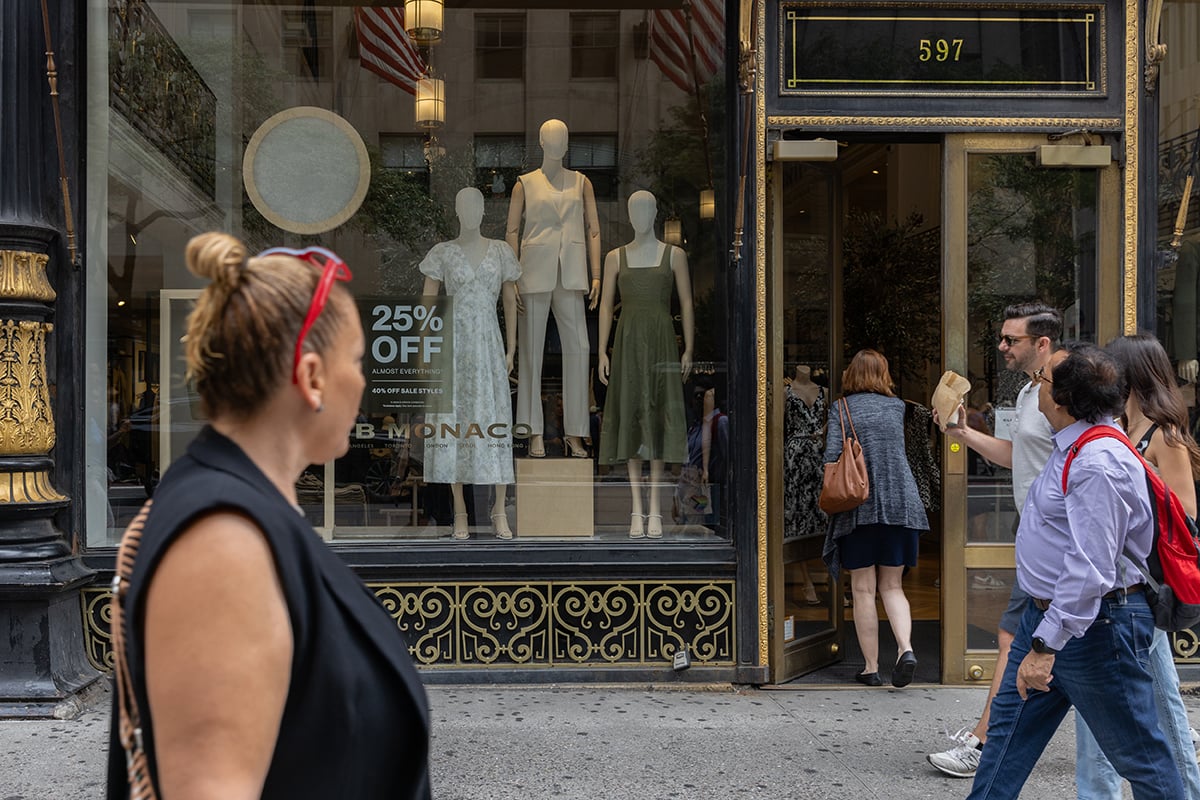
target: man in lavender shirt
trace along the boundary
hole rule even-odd
[[[988,745],[984,748],[968,800],[1016,798],[1029,774],[1070,707],[1076,706],[1117,771],[1130,782],[1135,800],[1183,800],[1184,786],[1159,723],[1151,675],[1146,662],[1154,626],[1137,565],[1143,564],[1153,542],[1153,516],[1142,464],[1119,440],[1101,439],[1089,443],[1073,460],[1066,494],[1060,482],[1068,451],[1081,434],[1095,425],[1112,426],[1123,405],[1121,372],[1113,359],[1093,345],[1079,344],[1057,354],[1039,375],[1039,407],[1055,431],[1050,459],[1031,487],[1022,512],[1016,542],[1017,580],[1031,597],[1015,636],[1001,686],[992,703]]]

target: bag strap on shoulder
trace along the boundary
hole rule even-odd
[[[1105,425],[1092,427],[1083,432],[1069,448],[1062,472],[1062,489],[1064,496],[1067,492],[1067,485],[1070,466],[1082,447],[1089,442],[1101,438],[1111,438],[1121,442],[1138,458],[1146,472],[1148,481],[1152,488],[1156,490],[1155,494],[1161,495],[1156,484],[1161,483],[1161,479],[1124,433],[1114,428]]]
[[[859,441],[857,435],[850,412],[847,398],[843,397],[838,402],[839,421],[842,427],[843,438],[846,438],[846,427],[848,421],[850,432],[855,441]],[[842,419],[843,409],[845,414],[845,420]]]
[[[119,718],[118,733],[126,758],[131,800],[153,800],[157,797],[152,781],[144,745],[140,716],[129,668],[125,635],[124,601],[128,592],[134,565],[141,541],[144,525],[152,504],[152,499],[146,502],[124,533],[118,552],[112,587],[111,612],[112,622],[111,626],[114,654],[114,668]]]

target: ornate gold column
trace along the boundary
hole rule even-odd
[[[0,623],[9,635],[0,638],[0,717],[62,716],[76,710],[75,692],[91,683],[97,675],[85,659],[79,592],[93,577],[73,551],[66,535],[53,524],[55,515],[69,505],[69,498],[54,488],[52,451],[57,441],[46,355],[55,295],[45,274],[49,255],[29,249],[0,249]]]
[[[46,370],[46,337],[54,328],[48,321],[26,319],[0,319],[0,458],[17,459],[7,471],[0,461],[0,508],[32,503],[64,505],[69,499],[55,490],[51,482],[49,454],[57,441]],[[26,251],[0,250],[0,301],[36,301],[49,304],[56,298],[46,276],[47,255]],[[4,532],[0,530],[0,542],[4,541]]]
[[[6,123],[0,126],[0,717],[63,717],[79,709],[78,694],[99,676],[85,658],[80,592],[95,577],[78,554],[80,516],[54,482],[83,485],[82,438],[85,422],[79,402],[83,362],[80,356],[83,275],[75,269],[68,254],[71,225],[65,199],[78,173],[78,148],[77,105],[65,104],[66,120],[61,127],[55,102],[59,77],[53,59],[48,56],[50,38],[67,46],[58,53],[67,69],[61,77],[79,101],[76,78],[84,37],[77,35],[77,4],[46,4],[35,2],[0,2],[0,99]],[[70,409],[59,448],[54,410]],[[57,347],[52,319],[67,336]],[[54,284],[65,299],[57,308]],[[55,451],[65,468],[55,471]]]

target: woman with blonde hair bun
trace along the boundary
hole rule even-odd
[[[249,258],[242,242],[224,233],[206,233],[192,239],[185,250],[188,269],[209,281],[187,323],[187,372],[211,422],[171,467],[124,536],[114,603],[114,639],[120,658],[110,752],[109,797],[129,797],[132,784],[125,753],[144,751],[146,777],[160,796],[171,798],[428,798],[429,713],[425,692],[396,624],[358,579],[310,527],[297,503],[295,483],[308,464],[328,462],[346,453],[365,383],[362,371],[364,340],[359,314],[346,286],[351,270],[330,250],[274,248]],[[139,719],[138,735],[116,725],[122,705]]]

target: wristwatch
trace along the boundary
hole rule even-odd
[[[1056,655],[1058,651],[1047,646],[1043,638],[1039,636],[1034,636],[1032,639],[1032,648],[1035,653]]]

